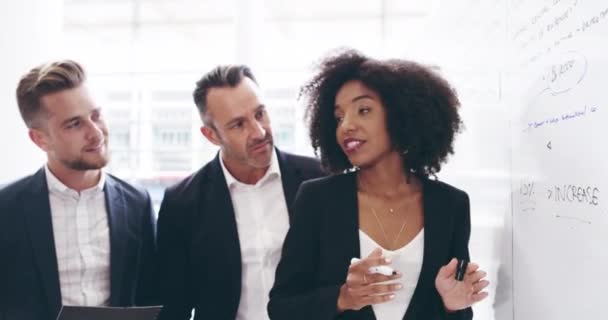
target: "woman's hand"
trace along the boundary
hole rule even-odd
[[[346,279],[346,283],[341,286],[337,304],[337,308],[340,313],[346,310],[359,310],[368,305],[377,304],[389,301],[394,298],[394,292],[401,289],[401,284],[377,284],[381,282],[392,280],[400,278],[402,276],[398,271],[396,275],[386,276],[379,274],[369,274],[369,268],[371,267],[390,264],[390,260],[383,257],[381,248],[376,248],[369,256],[349,266],[348,274]]]
[[[454,257],[449,263],[441,268],[438,273],[435,282],[435,286],[443,301],[445,308],[449,311],[454,311],[467,308],[487,297],[489,293],[480,291],[489,286],[489,281],[485,280],[486,272],[480,269],[476,263],[469,263],[467,267],[463,281],[459,281],[455,279],[458,260]]]

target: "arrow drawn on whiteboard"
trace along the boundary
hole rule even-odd
[[[582,223],[589,224],[590,226],[591,222],[591,221],[586,220],[575,217],[559,215],[557,214],[554,216],[557,218],[563,219],[572,220]]]
[[[547,145],[547,147],[549,150],[553,150],[552,149],[551,141],[549,141]]]

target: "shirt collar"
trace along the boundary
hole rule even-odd
[[[248,185],[237,180],[227,169],[224,163],[221,150],[220,152],[219,159],[224,176],[228,187],[231,188],[238,186],[259,186],[267,181],[272,178],[281,177],[280,167],[279,167],[277,154],[275,150],[273,149],[270,166],[262,178],[254,185]]]
[[[64,184],[52,173],[48,167],[48,164],[45,164],[45,172],[47,183],[48,189],[51,190],[57,191],[61,193],[66,193],[70,191],[77,192]],[[105,184],[105,175],[103,171],[101,171],[100,179],[96,185],[81,192],[86,192],[95,191],[97,192],[102,191]]]

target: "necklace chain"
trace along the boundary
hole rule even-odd
[[[405,205],[403,204],[399,204],[395,207],[388,207],[388,210],[387,210],[389,214],[394,215],[397,209],[398,209]],[[368,201],[371,201],[372,197],[371,196],[368,192],[364,191],[360,191],[361,194],[368,198]],[[371,209],[371,206],[370,207]]]
[[[395,245],[401,236],[405,227],[407,220],[405,216],[399,230],[399,231],[395,237],[391,242],[383,225],[380,220],[376,211],[371,205],[368,205],[383,235],[386,242],[391,247],[388,249],[394,249]],[[393,196],[385,194],[373,192],[370,188],[366,188],[366,187],[359,179],[359,189],[361,193],[367,197],[369,201],[372,196],[382,199],[386,202]],[[394,215],[396,210],[392,207],[388,207],[388,214]],[[401,207],[401,204],[397,208]]]
[[[406,223],[406,218],[403,219],[403,222],[397,235],[393,240],[393,242],[389,241],[387,234],[379,218],[374,208],[370,206],[371,211],[375,218],[382,232],[384,237],[387,244],[390,244],[390,248],[388,248],[392,250],[394,248],[395,244],[400,237],[405,227]]]
[[[373,196],[381,199],[388,200],[395,197],[398,193],[390,194],[379,192],[375,192],[371,190],[372,189],[365,187],[361,182],[358,190],[368,195],[369,196]]]
[[[383,202],[387,202],[395,195],[390,195],[382,193],[373,192],[370,188],[368,188],[359,180],[358,185],[359,183],[359,191],[363,194],[370,199],[373,197],[381,199]],[[389,206],[388,211],[392,216],[395,212],[395,209],[397,209],[401,206],[396,207],[398,208],[390,207]]]

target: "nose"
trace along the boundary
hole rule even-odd
[[[88,121],[87,128],[87,136],[86,136],[88,140],[96,141],[100,141],[103,140],[104,134],[103,127],[102,129],[102,124],[99,124],[93,121]]]
[[[262,124],[260,122],[256,121],[255,121],[253,125],[252,135],[252,139],[258,140],[259,139],[264,139],[266,135],[266,130]]]
[[[356,123],[348,113],[343,116],[342,121],[339,125],[339,129],[345,132],[351,132],[355,131],[356,127]]]

